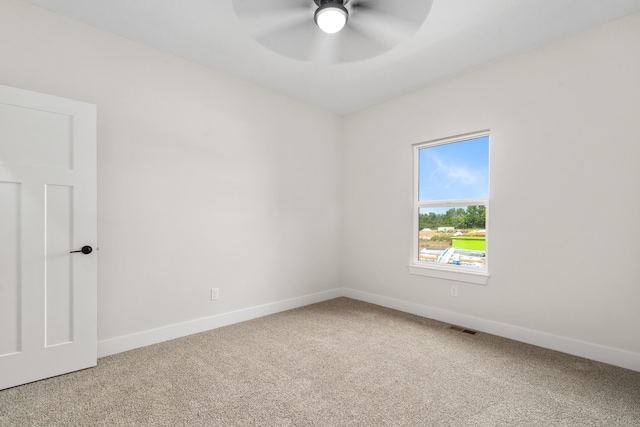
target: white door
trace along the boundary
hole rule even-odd
[[[0,390],[5,388],[97,365],[97,336],[96,171],[96,109],[93,105],[4,86],[0,86]],[[93,250],[88,254],[71,252],[84,246],[91,246]]]

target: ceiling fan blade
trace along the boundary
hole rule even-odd
[[[313,19],[313,15],[309,13],[309,8],[296,8],[294,9],[275,11],[269,11],[264,13],[247,16],[242,19],[242,23],[246,26],[249,32],[252,36],[257,38],[275,32],[279,32],[298,25],[302,23],[308,23],[308,21]]]
[[[321,31],[314,31],[314,35],[309,45],[308,55],[307,60],[311,62],[326,64],[335,64],[340,61],[341,41],[341,34],[328,34]]]
[[[287,57],[302,60],[308,60],[309,54],[309,47],[312,43],[315,34],[317,29],[314,24],[311,26],[305,21],[281,30],[264,33],[259,36],[253,36],[259,43],[271,50]]]
[[[271,0],[267,1],[261,0],[233,0],[233,6],[237,16],[241,19],[247,16],[270,12],[271,11],[281,11],[289,9],[302,8],[310,9],[314,3],[310,0]]]
[[[376,37],[371,37],[368,31],[361,31],[361,26],[355,25],[350,25],[341,31],[341,39],[339,57],[339,62],[344,63],[349,62],[353,62],[376,56],[388,50],[393,46],[383,43]]]
[[[355,16],[363,12],[372,12],[380,16],[384,15],[390,18],[395,18],[396,21],[409,23],[412,22],[420,26],[423,24],[432,6],[433,0],[406,0],[401,2],[384,0],[353,0],[351,6]]]
[[[405,40],[413,35],[420,28],[421,24],[411,20],[407,20],[396,16],[383,13],[374,9],[360,10],[350,21],[348,25],[351,27],[373,39],[377,42],[390,48]]]

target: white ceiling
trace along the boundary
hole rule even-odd
[[[31,3],[91,25],[230,74],[340,114],[347,114],[445,78],[626,15],[640,11],[640,0],[434,0],[426,21],[416,33],[384,54],[362,61],[332,65],[291,59],[271,51],[254,40],[235,14],[232,0],[27,0]],[[419,0],[394,0],[399,3]],[[314,25],[311,15],[309,25]]]

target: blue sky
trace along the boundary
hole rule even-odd
[[[485,136],[469,140],[419,149],[419,201],[434,200],[484,198],[488,197],[489,175],[489,137]]]

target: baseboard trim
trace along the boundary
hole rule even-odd
[[[341,294],[346,297],[366,302],[436,320],[472,329],[510,339],[608,364],[640,372],[640,354],[572,339],[503,323],[476,317],[393,298],[343,287]]]
[[[103,357],[166,341],[241,322],[316,303],[340,297],[342,296],[342,289],[338,288],[331,290],[312,294],[225,313],[176,324],[166,326],[110,339],[98,341],[98,358]]]
[[[103,357],[138,348],[229,325],[344,296],[353,299],[444,322],[557,351],[640,372],[640,354],[572,339],[503,323],[467,315],[416,303],[349,288],[337,288],[331,290],[225,313],[106,340],[98,342],[98,357]]]

